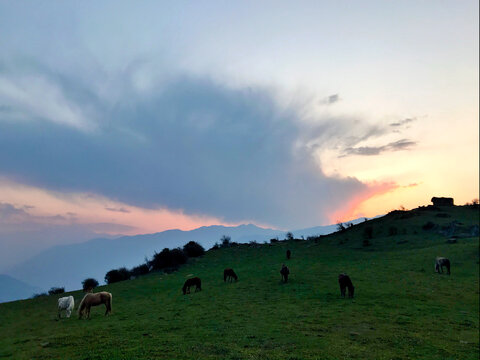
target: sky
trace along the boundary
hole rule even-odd
[[[296,229],[375,216],[403,206],[407,209],[429,204],[432,196],[452,196],[459,205],[479,197],[479,116],[478,1],[301,1],[289,2],[267,1],[190,1],[160,2],[86,1],[14,2],[0,1],[0,264],[0,271],[50,246],[73,243],[97,237],[150,233],[176,228],[186,230],[213,224],[235,225],[245,223],[281,229]]]

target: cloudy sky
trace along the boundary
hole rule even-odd
[[[408,208],[429,204],[431,196],[452,196],[459,205],[478,197],[479,168],[478,59],[478,1],[288,1],[204,1],[146,2],[98,1],[0,2],[0,261],[6,267],[52,245],[81,241],[103,234],[139,234],[178,228],[186,230],[205,225],[250,223],[284,229],[308,227],[381,214],[401,206]]]

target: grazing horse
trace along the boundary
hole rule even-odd
[[[184,295],[188,293],[190,293],[190,287],[195,286],[196,286],[195,292],[203,290],[201,288],[201,280],[199,277],[195,277],[186,280],[182,289]]]
[[[61,311],[65,309],[66,315],[66,317],[69,318],[74,307],[74,300],[73,296],[69,296],[67,297],[63,297],[58,299],[58,318],[62,317],[61,316]]]
[[[435,261],[435,272],[442,273],[443,273],[443,267],[444,265],[447,269],[447,274],[450,275],[450,263],[449,259],[442,257],[437,257]]]
[[[291,252],[289,249],[286,251],[286,255],[287,259],[290,259],[291,257]]]
[[[87,293],[82,300],[79,306],[78,314],[80,320],[85,314],[88,319],[90,316],[90,307],[105,304],[106,308],[105,315],[110,314],[112,310],[112,294],[108,292],[100,292],[98,293]]]
[[[226,280],[233,281],[233,278],[236,282],[238,280],[238,276],[236,274],[233,269],[229,268],[228,268],[224,270],[224,282],[228,281]]]
[[[282,264],[282,268],[281,268],[280,272],[282,276],[282,280],[286,283],[288,280],[288,276],[290,272],[288,267],[284,264]]]
[[[344,299],[345,297],[346,288],[348,288],[348,297],[353,299],[354,295],[354,287],[351,280],[348,275],[347,275],[343,273],[338,276],[338,280],[340,287],[341,295]]]

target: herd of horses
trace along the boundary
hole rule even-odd
[[[108,292],[100,292],[98,293],[87,293],[80,303],[78,311],[79,319],[90,317],[90,310],[92,306],[105,305],[106,309],[105,315],[111,314],[112,308],[112,294]],[[354,286],[349,276],[342,272],[338,277],[338,281],[340,288],[341,297],[344,298],[348,289],[348,298],[354,298]],[[73,296],[58,298],[58,315],[59,319],[63,310],[65,311],[66,317],[70,317],[71,313],[74,308],[74,300]],[[201,279],[197,276],[186,280],[182,288],[183,295],[190,294],[190,288],[195,286],[195,292],[202,290],[201,285]],[[448,275],[450,275],[450,260],[443,257],[437,257],[435,260],[435,272],[442,273],[445,266]],[[238,281],[238,276],[231,267],[224,270],[224,282]],[[283,282],[287,283],[290,272],[289,268],[283,263],[280,272]],[[291,258],[291,251],[287,250],[286,254],[288,260]]]

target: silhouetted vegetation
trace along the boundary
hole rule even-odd
[[[220,240],[221,242],[221,247],[230,247],[231,245],[231,237],[229,236],[223,235]]]
[[[197,257],[201,256],[205,254],[205,249],[199,244],[193,241],[191,241],[184,245],[183,250],[185,254],[189,257]]]
[[[148,265],[146,264],[142,264],[140,265],[135,267],[130,270],[130,275],[135,278],[140,276],[143,275],[148,274],[150,270]]]
[[[96,279],[92,278],[88,278],[83,281],[82,282],[82,287],[84,292],[89,292],[99,285],[98,281]]]
[[[127,280],[129,280],[131,276],[130,273],[127,268],[123,267],[122,268],[111,270],[105,275],[105,281],[107,284],[111,284],[117,282]]]
[[[291,232],[287,232],[286,235],[285,239],[289,241],[293,240],[294,238],[293,233]]]
[[[188,258],[182,249],[178,248],[170,250],[171,249],[165,248],[159,253],[155,253],[153,257],[149,262],[149,266],[152,271],[177,269],[181,265],[186,263]]]
[[[60,294],[61,294],[65,292],[65,288],[63,287],[52,287],[48,292],[49,295]]]

